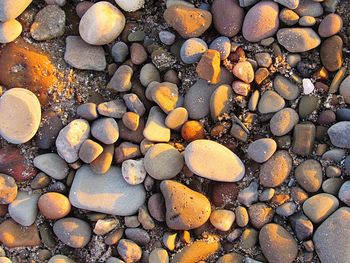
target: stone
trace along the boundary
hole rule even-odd
[[[251,64],[247,61],[241,61],[243,62],[238,62],[234,67],[232,71],[233,74],[238,78],[246,83],[251,83],[254,79],[254,70]]]
[[[348,136],[348,132],[350,128],[350,121],[343,121],[335,124],[330,127],[327,132],[333,145],[340,148],[350,148],[350,137]]]
[[[252,205],[251,205],[248,210],[249,218],[250,218],[250,222],[255,228],[259,229],[261,228],[272,221],[275,213],[273,209],[264,203],[257,203]]]
[[[273,263],[277,263],[281,262],[288,263],[292,263],[296,259],[298,252],[298,246],[292,235],[285,229],[281,226],[277,224],[272,223],[264,226],[261,230],[259,234],[259,242],[263,253],[268,262]]]
[[[40,246],[41,242],[38,230],[36,225],[34,224],[28,227],[24,228],[11,219],[7,219],[0,224],[0,242],[8,248],[25,247],[29,247]]]
[[[41,120],[41,123],[36,135],[36,140],[37,146],[41,149],[48,149],[53,146],[58,135],[60,131],[63,127],[63,124],[58,113],[55,112],[51,110],[48,110],[43,112]]]
[[[305,95],[309,95],[310,94],[314,91],[315,87],[311,80],[312,79],[304,78],[302,81],[303,88],[303,92]]]
[[[52,257],[51,257],[49,261],[47,262],[50,263],[74,263],[76,262],[72,260],[66,256],[62,255],[56,255]]]
[[[224,114],[229,112],[231,105],[230,105],[232,101],[233,97],[232,88],[228,85],[224,84],[217,87],[217,88],[212,94],[210,100],[210,110],[211,116],[214,121],[218,120],[218,117],[222,116]]]
[[[290,9],[295,9],[297,8],[299,4],[299,0],[273,0],[276,2]]]
[[[285,24],[289,26],[293,26],[293,25],[297,24],[300,18],[298,14],[294,11],[290,9],[286,8],[283,8],[279,14],[279,17],[281,21]]]
[[[148,244],[150,241],[150,237],[148,233],[144,230],[140,228],[128,228],[126,229],[125,230],[125,234],[127,238],[133,241],[137,244],[142,246]]]
[[[297,205],[293,202],[287,202],[281,205],[276,208],[276,214],[277,214],[284,217],[288,217],[294,214],[297,209]]]
[[[342,109],[337,109],[336,114],[336,119],[339,121],[350,121],[350,109],[348,108],[340,108]]]
[[[198,64],[197,63],[196,71],[199,77],[213,84],[219,83],[220,79],[220,53],[217,51],[212,49],[208,49],[202,56]]]
[[[233,204],[236,201],[239,190],[239,189],[236,183],[213,183],[211,187],[210,195],[210,199],[213,204],[217,207],[223,207],[227,205]]]
[[[140,75],[140,81],[143,86],[146,87],[152,82],[155,81],[159,82],[161,81],[160,74],[156,67],[151,63],[147,63],[141,68]]]
[[[313,96],[309,95],[308,96],[304,96],[300,99],[298,109],[300,118],[304,119],[314,112],[319,106],[319,99],[317,96]]]
[[[127,65],[121,65],[116,71],[113,76],[109,83],[107,84],[107,88],[119,92],[125,92],[131,89],[132,84],[131,83],[131,79],[133,75],[133,71],[131,67]]]
[[[58,239],[68,246],[75,248],[81,248],[85,247],[91,238],[91,232],[92,232],[88,223],[80,219],[72,217],[66,217],[55,222],[53,226],[53,230]]]
[[[98,219],[93,230],[93,232],[97,235],[104,235],[108,233],[119,225],[119,220],[115,218],[107,218],[103,219]]]
[[[91,133],[93,137],[105,144],[112,144],[116,142],[118,140],[119,136],[119,128],[117,122],[112,118],[99,118],[92,123],[91,129]]]
[[[165,202],[163,197],[160,193],[156,193],[156,194],[151,195],[149,199],[148,200],[148,209],[151,216],[155,219],[160,222],[164,222],[165,220],[165,210],[166,210],[165,206]]]
[[[261,52],[263,53],[257,53],[255,54],[255,58],[259,66],[262,67],[269,68],[272,64],[272,59],[270,54],[266,52]]]
[[[228,37],[221,36],[213,40],[209,47],[210,49],[218,51],[220,54],[220,59],[222,60],[226,59],[229,55],[231,51],[231,43]],[[232,3],[232,1],[229,2]]]
[[[169,263],[169,258],[168,254],[166,250],[162,248],[154,248],[150,254],[149,258],[149,262],[160,263]]]
[[[146,176],[146,171],[144,165],[144,160],[142,159],[136,160],[128,159],[130,160],[125,160],[122,164],[122,175],[125,180],[128,184],[135,185],[139,184],[143,182]]]
[[[4,22],[5,21],[11,20],[16,18],[24,12],[27,7],[31,4],[32,0],[6,0],[1,2],[0,7],[0,21]]]
[[[337,195],[344,181],[340,178],[328,178],[330,179],[326,179],[322,184],[322,190],[326,193],[334,195]]]
[[[171,111],[167,116],[165,120],[165,123],[167,127],[173,130],[179,130],[184,123],[188,120],[188,113],[185,107],[178,107]]]
[[[262,138],[264,139],[259,139],[251,143],[248,147],[248,156],[256,162],[261,163],[265,162],[271,158],[271,157],[275,152],[277,148],[277,144],[273,139],[267,138]]]
[[[137,94],[132,93],[128,93],[123,96],[123,98],[127,107],[133,112],[134,112],[141,116],[146,112],[146,109],[143,103],[140,99]]]
[[[17,185],[14,179],[11,177],[5,174],[0,173],[0,204],[8,204],[12,203],[15,199],[17,195]]]
[[[263,114],[276,112],[284,108],[285,104],[285,102],[283,98],[275,92],[270,90],[266,90],[268,91],[264,92],[259,101],[258,107],[258,111]]]
[[[294,153],[302,156],[306,156],[311,155],[314,147],[316,129],[315,125],[311,123],[300,123],[302,124],[297,124],[294,129],[293,139],[294,137],[292,149]]]
[[[76,119],[71,122],[60,131],[58,136],[56,140],[56,146],[58,154],[68,163],[72,163],[78,160],[78,154],[80,147],[85,140],[89,137],[90,132],[90,128],[89,124],[86,120],[80,119]]]
[[[343,60],[342,55],[343,42],[342,38],[336,35],[329,38],[324,41],[323,42],[320,49],[320,56],[323,66],[329,71],[333,72],[338,70],[341,68]]]
[[[242,206],[240,206],[235,209],[235,216],[236,222],[239,227],[246,227],[249,222],[249,216],[246,208]]]
[[[113,245],[117,244],[124,234],[124,229],[122,228],[117,228],[111,232],[110,233],[106,235],[105,242],[108,245]]]
[[[172,5],[165,10],[163,16],[167,24],[172,27],[184,38],[199,37],[208,29],[212,22],[212,14],[208,11],[195,8],[183,5]]]
[[[64,11],[57,5],[47,5],[37,13],[32,24],[30,29],[30,33],[33,38],[38,41],[42,41],[49,40],[54,38],[63,36],[65,29],[66,16]]]
[[[217,263],[231,263],[229,262],[238,263],[243,262],[244,258],[245,257],[235,252],[231,252],[231,253],[226,254],[220,257],[216,262]],[[255,262],[250,262],[253,263]]]
[[[215,0],[212,5],[211,10],[213,17],[213,23],[215,28],[221,35],[229,37],[233,37],[238,34],[241,29],[243,23],[244,15],[244,9],[239,6],[237,1],[225,0]]]
[[[155,86],[151,91],[151,96],[153,101],[158,104],[159,107],[166,113],[168,113],[174,109],[175,109],[178,99],[179,94],[178,93],[178,88],[175,84],[167,82],[163,82],[155,85]]]
[[[273,88],[285,99],[290,100],[294,100],[299,96],[300,92],[298,86],[292,82],[290,80],[279,74],[275,77],[275,78],[273,82]]]
[[[312,16],[302,16],[299,20],[299,22],[298,20],[300,26],[305,26],[305,27],[309,26],[310,27],[316,24],[316,19]]]
[[[260,68],[256,70],[254,78],[255,82],[259,85],[265,80],[269,77],[270,73],[268,69],[266,68]]]
[[[115,62],[120,63],[124,62],[129,54],[129,49],[127,45],[123,42],[121,41],[117,41],[113,46],[111,51],[113,58]]]
[[[267,162],[262,165],[260,171],[259,175],[260,183],[265,187],[276,187],[282,184],[287,178],[291,172],[293,160],[287,151],[281,150],[275,153]]]
[[[217,229],[220,231],[226,231],[230,230],[231,227],[235,220],[235,213],[229,210],[219,209],[212,211],[212,212],[209,219],[211,224]]]
[[[194,173],[202,177],[212,180],[216,181],[229,182],[233,182],[238,181],[242,179],[245,173],[245,169],[244,165],[240,159],[230,150],[224,146],[217,143],[213,141],[200,139],[192,142],[186,147],[185,152],[185,161],[188,168]],[[206,167],[203,167],[203,163],[207,163]]]
[[[279,28],[279,22],[278,13],[279,11],[278,4],[268,1],[263,1],[256,4],[251,8],[249,10],[245,16],[242,29],[242,33],[244,37],[247,41],[254,42],[258,42],[269,37],[273,36]]]
[[[192,243],[184,248],[179,252],[175,254],[171,261],[172,263],[189,262],[199,262],[206,259],[212,255],[216,252],[221,248],[220,242],[218,240],[212,239],[214,240],[198,240]]]
[[[38,156],[34,158],[33,163],[35,167],[42,171],[46,174],[55,179],[60,180],[66,178],[69,172],[69,168],[66,162],[58,155],[54,153],[47,153]]]
[[[232,88],[235,93],[239,95],[246,96],[247,96],[250,90],[250,84],[240,81],[233,81],[232,84]],[[258,92],[257,94],[259,95],[259,92],[257,91]],[[252,96],[253,98],[253,95]],[[254,99],[255,101],[255,98]],[[256,102],[257,104],[257,101]]]
[[[310,28],[285,28],[278,30],[277,35],[277,39],[280,44],[290,52],[296,53],[301,52],[305,52],[313,49],[317,47],[322,43],[318,35]]]
[[[301,16],[310,16],[317,17],[322,15],[323,14],[323,10],[322,5],[318,2],[317,2],[310,0],[302,0],[304,1],[300,1],[298,7],[294,10]]]
[[[163,44],[167,45],[171,46],[170,45],[174,44],[176,37],[177,36],[169,31],[161,30],[163,31],[160,31],[158,35],[160,40]]]
[[[79,152],[79,157],[82,161],[86,163],[90,163],[94,161],[103,151],[103,147],[99,144],[89,139],[88,139],[84,141],[84,142],[81,146]]]
[[[168,144],[162,143],[158,143],[151,147],[147,152],[145,156],[144,161],[145,169],[150,176],[157,180],[163,180],[170,179],[176,176],[182,169],[184,162],[182,155],[172,146]]]
[[[118,242],[117,249],[117,250],[123,260],[126,262],[135,263],[140,261],[142,254],[142,249],[134,242],[130,240],[126,239],[122,239]]]
[[[160,183],[160,188],[165,200],[166,210],[166,222],[169,228],[176,230],[188,230],[199,227],[205,223],[209,218],[211,211],[210,203],[208,199],[203,195],[190,189],[187,187],[177,182],[169,180],[165,180]],[[195,213],[195,217],[193,216]]]
[[[238,195],[238,198],[237,198],[240,203],[248,207],[252,205],[254,203],[258,201],[258,189],[259,185],[255,182],[251,182],[249,186],[241,190]]]
[[[301,212],[299,212],[290,217],[290,222],[293,229],[297,237],[300,241],[309,239],[312,236],[314,227],[313,226],[312,222]]]
[[[202,56],[208,49],[206,42],[199,38],[190,38],[185,41],[182,45],[180,51],[180,57],[182,61],[186,64],[192,64],[197,62],[200,61],[200,60]]]
[[[330,14],[329,14],[323,18],[318,28],[318,32],[320,36],[325,38],[328,37],[332,36],[336,34],[340,31],[343,26],[343,22],[341,17],[338,14],[332,13]]]
[[[144,4],[145,4],[145,0],[130,0],[132,1],[126,0],[115,0],[115,1],[119,7],[125,11],[130,12],[134,12],[142,8],[143,8]]]
[[[0,135],[10,143],[17,144],[25,143],[34,137],[39,127],[41,119],[41,108],[40,103],[34,93],[26,89],[20,88],[14,88],[5,92],[0,99]],[[16,108],[12,106],[16,104]]]
[[[114,146],[113,144],[111,145],[105,145],[103,148],[103,152],[92,162],[90,164],[91,169],[97,174],[102,174],[106,173],[109,169],[111,165],[113,157],[114,151]]]
[[[317,192],[320,188],[322,184],[322,179],[323,175],[322,168],[319,162],[315,160],[310,159],[303,162],[296,168],[295,173],[295,177],[299,185],[308,192]]]
[[[299,121],[299,117],[297,113],[293,109],[289,108],[285,108],[274,114],[270,121],[270,127],[272,134],[276,135],[277,136],[281,136],[285,135],[291,131],[298,122]]]
[[[198,121],[188,121],[182,126],[181,131],[181,135],[184,140],[188,142],[192,142],[192,141],[205,138],[205,130],[203,126],[203,124]]]
[[[84,41],[78,36],[68,36],[66,39],[66,47],[64,56],[64,60],[71,66],[78,69],[87,70],[103,71],[106,67],[107,63],[106,62],[105,55],[103,47],[99,46],[94,46],[89,44]]]
[[[37,203],[40,196],[40,194],[31,194],[27,192],[23,191],[19,191],[17,194],[16,198],[8,207],[8,212],[12,219],[18,223],[23,226],[28,226],[32,225],[35,221],[37,214],[38,209],[37,208]]]
[[[147,209],[146,205],[143,205],[139,208],[138,213],[138,220],[141,224],[143,228],[143,229],[148,230],[154,229],[155,227],[155,223],[151,216],[150,215]]]
[[[133,131],[136,131],[139,125],[139,121],[140,117],[137,113],[131,112],[127,112],[123,115],[122,120],[123,124],[129,129]]]
[[[141,155],[140,149],[139,145],[128,142],[122,142],[119,146],[115,148],[115,150],[114,159],[116,163],[121,163],[125,160],[140,157]]]
[[[107,2],[103,1],[104,2],[99,2],[90,7],[85,13],[81,19],[79,25],[79,31],[80,35],[84,41],[92,45],[104,45],[109,43],[115,40],[121,33],[124,28],[126,23],[125,18],[123,14],[118,8]]]
[[[60,219],[68,215],[71,210],[71,205],[68,198],[62,194],[53,192],[49,192],[40,196],[39,200],[38,201],[38,207],[40,211],[41,214],[46,218],[50,220],[55,220]]]
[[[21,23],[14,19],[3,22],[0,22],[0,43],[4,44],[12,42],[20,36],[22,32],[22,27]]]
[[[47,187],[51,182],[51,181],[50,177],[45,174],[42,171],[35,176],[31,182],[30,187],[34,190],[41,189]]]
[[[173,251],[175,249],[175,245],[177,234],[178,233],[174,233],[166,232],[163,236],[162,241],[164,245],[168,250]]]
[[[143,131],[143,136],[150,141],[157,142],[168,142],[170,139],[170,129],[165,126],[165,119],[166,117],[163,112],[159,107],[155,106],[153,106],[150,111],[149,114],[146,125]]]
[[[78,208],[96,212],[104,213],[123,216],[130,215],[136,213],[145,200],[145,191],[142,185],[130,185],[123,179],[120,168],[113,166],[102,176],[94,173],[89,166],[83,165],[76,173],[70,190],[69,199],[72,205]],[[128,206],[124,206],[127,201]]]
[[[240,243],[239,242],[240,247],[244,249],[248,249],[252,248],[257,244],[258,240],[258,231],[252,228],[246,228],[242,233]]]
[[[349,181],[345,181],[347,182],[343,183],[339,191],[338,198],[339,196],[339,199],[347,205],[349,206],[350,202],[350,183]]]
[[[350,76],[347,76],[341,83],[339,88],[339,92],[341,96],[342,95],[345,101],[345,103],[350,104]]]
[[[94,103],[90,102],[86,103],[85,103],[78,106],[77,111],[77,115],[78,115],[84,119],[89,120],[87,121],[92,121],[98,118],[97,107],[98,106]]]
[[[342,207],[336,211],[318,227],[314,234],[313,239],[315,245],[315,249],[318,256],[323,263],[335,263],[346,262],[350,255],[349,249],[349,244],[347,240],[349,234],[350,218],[350,209],[347,207]]]
[[[146,51],[143,45],[142,45],[138,43],[132,43],[132,44],[130,47],[130,54],[132,63],[136,65],[140,65],[144,63],[147,59],[148,56]]]
[[[332,195],[325,193],[321,193],[308,198],[303,204],[303,210],[305,214],[312,222],[317,224],[322,222],[338,208],[339,204],[339,202],[337,198]]]

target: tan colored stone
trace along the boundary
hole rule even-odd
[[[38,205],[41,214],[46,218],[52,220],[56,220],[64,217],[69,214],[69,213],[71,209],[71,205],[67,197],[59,193],[53,192],[49,192],[44,194],[39,198]]]
[[[202,56],[196,68],[196,71],[199,77],[208,81],[212,84],[217,84],[220,80],[220,54],[217,50],[209,49]]]

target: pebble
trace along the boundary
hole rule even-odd
[[[213,211],[212,212],[209,219],[211,224],[217,229],[220,231],[229,231],[231,227],[235,220],[235,213],[229,210],[222,209],[218,209]]]
[[[214,121],[217,121],[219,117],[226,113],[228,113],[230,109],[233,96],[232,88],[228,85],[224,84],[217,87],[217,88],[212,94],[210,100],[210,110],[211,116]]]
[[[144,163],[143,159],[135,160],[130,159],[124,161],[121,168],[122,170],[122,175],[125,180],[128,184],[134,185],[141,184],[144,180],[146,176],[146,172],[144,167]]]
[[[276,214],[277,214],[284,217],[288,217],[294,214],[297,209],[297,205],[295,203],[291,202],[287,202],[276,208]]]
[[[218,240],[212,239],[214,240],[198,240],[185,247],[174,255],[171,262],[173,263],[190,262],[201,262],[201,260],[205,260],[216,252],[221,248],[220,242]]]
[[[164,245],[168,250],[173,251],[175,249],[175,245],[177,234],[178,233],[173,233],[166,232],[163,236],[162,241]]]
[[[84,142],[81,146],[79,152],[79,157],[82,161],[86,163],[90,163],[94,161],[103,151],[103,147],[99,144],[89,139],[88,139],[84,141]]]
[[[150,141],[157,142],[168,142],[170,139],[170,129],[166,127],[165,123],[165,119],[166,117],[162,110],[158,107],[157,106],[153,106],[150,110],[147,121],[145,127],[143,131],[143,136]]]
[[[11,20],[16,18],[23,13],[24,10],[31,4],[32,0],[4,0],[0,5],[0,21],[4,22],[5,21]]]
[[[68,215],[71,210],[71,205],[67,197],[62,194],[53,192],[49,192],[40,196],[39,200],[38,201],[38,207],[40,211],[41,214],[46,218],[51,220],[55,220],[60,219]]]
[[[45,0],[45,2],[49,5],[53,5],[64,6],[66,4],[66,0]]]
[[[350,121],[350,109],[348,108],[340,108],[342,109],[337,109],[336,112],[336,119],[339,121]]]
[[[117,244],[124,234],[124,229],[122,228],[117,228],[111,232],[110,233],[106,235],[105,242],[108,245],[113,245]]]
[[[220,54],[220,59],[222,60],[226,59],[229,55],[231,51],[231,43],[228,37],[220,36],[212,41],[209,47],[211,49],[218,51]]]
[[[350,137],[348,136],[348,132],[350,128],[350,121],[343,121],[335,124],[330,127],[327,132],[333,145],[340,148],[350,148]]]
[[[205,138],[205,130],[202,124],[198,121],[188,121],[182,126],[181,131],[181,135],[184,140],[188,142],[192,142],[192,141]]]
[[[300,18],[299,21],[298,20],[300,26],[310,27],[316,24],[316,19],[314,17],[310,16],[304,16]]]
[[[131,47],[130,45],[130,50],[131,60],[133,64],[138,65],[142,64],[146,61],[148,56],[146,51],[142,44],[136,43],[132,43]]]
[[[242,33],[245,39],[251,42],[258,42],[269,37],[273,36],[279,28],[279,22],[278,13],[279,11],[278,4],[268,1],[264,1],[258,3],[251,7],[245,16],[242,29]]]
[[[116,146],[114,157],[116,163],[121,163],[125,160],[134,158],[139,157],[141,156],[140,149],[139,145],[128,142],[122,142],[117,148]]]
[[[20,36],[22,32],[22,27],[21,23],[14,19],[3,22],[0,22],[0,43],[4,44],[12,42]]]
[[[75,248],[82,248],[87,245],[91,238],[91,232],[92,232],[88,223],[80,219],[72,217],[66,217],[55,222],[53,226],[53,230],[58,239],[68,246]]]
[[[243,232],[241,228],[237,228],[235,229],[230,233],[227,235],[227,240],[231,242],[233,242],[239,238],[242,234],[242,232]]]
[[[294,10],[301,16],[310,16],[317,17],[322,15],[323,13],[323,9],[321,4],[315,1],[309,0],[302,0],[304,1],[300,1],[298,7]]]
[[[292,149],[294,153],[303,156],[307,156],[311,154],[313,150],[314,146],[316,129],[314,124],[312,123],[300,123],[302,124],[297,124],[294,129],[294,133],[293,136],[294,138],[293,142]]]
[[[121,41],[119,41],[115,43],[112,48],[111,51],[112,56],[115,62],[119,63],[123,63],[126,59],[129,54],[129,50],[128,45]]]
[[[114,145],[105,145],[103,148],[103,152],[91,163],[90,164],[91,168],[94,172],[98,174],[102,174],[106,173],[109,169],[111,165],[113,157],[114,149]]]
[[[160,185],[160,189],[163,195],[165,200],[166,210],[166,222],[169,228],[176,230],[187,230],[191,229],[196,228],[204,224],[209,218],[211,212],[211,208],[209,200],[203,195],[177,182],[169,180],[163,180]]]
[[[339,162],[344,158],[345,158],[346,154],[344,149],[333,149],[326,152],[322,155],[322,159],[324,160],[328,160],[332,161]]]
[[[299,22],[299,18],[300,18],[298,14],[292,10],[285,8],[283,8],[279,14],[279,17],[281,21],[285,24],[289,26],[292,26]]]
[[[130,12],[134,12],[144,7],[145,1],[146,0],[115,0],[115,1],[119,7],[125,11]]]
[[[293,229],[297,237],[300,241],[309,239],[312,235],[314,229],[313,224],[302,212],[299,212],[290,217],[290,222]]]
[[[81,18],[86,12],[94,3],[87,1],[81,1],[83,2],[79,2],[76,6],[76,12],[79,18]]]
[[[246,206],[247,207],[251,206],[254,203],[258,201],[258,189],[259,185],[255,182],[251,182],[249,186],[243,189],[239,192],[237,200],[242,204]]]
[[[132,85],[131,83],[131,79],[133,75],[133,71],[131,67],[127,65],[121,65],[116,71],[113,76],[109,83],[107,84],[107,88],[119,92],[125,92],[131,89]]]
[[[281,136],[285,135],[291,131],[298,122],[299,121],[299,117],[297,113],[293,109],[289,108],[285,108],[274,114],[270,121],[270,128],[272,133],[276,136]]]
[[[51,182],[51,178],[42,172],[41,172],[36,175],[36,176],[31,182],[30,187],[34,190],[41,189],[47,187]]]
[[[250,90],[250,84],[244,83],[246,82],[238,81],[233,81],[232,84],[232,88],[235,93],[239,95],[246,96],[247,96]],[[257,91],[255,91],[252,96],[253,98],[254,94],[258,94],[259,96],[259,92]],[[256,105],[258,99],[255,98],[254,97],[254,101],[256,99]],[[256,92],[258,93],[255,93]]]
[[[133,241],[137,244],[142,246],[148,244],[150,241],[150,237],[148,233],[144,230],[139,228],[128,228],[126,229],[125,230],[125,234],[127,238]]]
[[[270,67],[272,63],[272,59],[270,54],[265,52],[261,52],[263,53],[256,53],[255,55],[255,59],[259,66],[268,68],[269,67]]]
[[[143,86],[146,87],[152,82],[154,81],[159,82],[161,81],[160,74],[157,68],[151,63],[147,63],[141,68],[140,75],[140,81]]]
[[[213,23],[215,28],[217,32],[224,36],[229,37],[233,37],[238,34],[242,27],[244,16],[244,10],[238,5],[237,1],[223,0],[215,0],[212,5],[211,10],[213,17]]]
[[[326,179],[322,184],[322,190],[326,193],[334,195],[337,195],[344,181],[340,178],[328,178],[330,179]]]
[[[313,49],[317,47],[322,43],[318,35],[310,28],[285,28],[281,29],[277,32],[277,39],[280,44],[290,52],[296,53],[301,52],[305,52]]]
[[[37,146],[41,149],[47,149],[51,148],[54,144],[57,137],[60,131],[63,127],[63,125],[59,115],[55,112],[51,110],[46,110],[48,111],[44,111],[42,117],[41,124],[36,135],[36,140]]]
[[[140,117],[137,113],[131,112],[127,112],[123,115],[122,120],[123,124],[129,129],[133,131],[136,131],[139,125],[139,121]]]
[[[275,152],[277,148],[277,144],[273,139],[267,138],[262,138],[264,139],[259,139],[251,143],[248,147],[248,156],[256,162],[261,163],[265,162],[270,159],[270,158]]]
[[[12,203],[15,199],[17,195],[17,185],[14,179],[11,177],[5,174],[0,173],[0,204],[8,204]]]
[[[293,69],[301,60],[301,56],[298,54],[292,54],[294,53],[287,55],[287,62]],[[281,76],[283,75],[279,75],[277,76]]]
[[[218,83],[220,80],[220,52],[212,49],[208,49],[202,56],[198,64],[197,63],[196,71],[197,73],[199,78],[203,79],[208,81],[209,83],[214,84]]]
[[[134,263],[139,262],[140,258],[141,260],[142,253],[142,249],[134,242],[130,240],[126,239],[122,239],[118,242],[117,249],[119,254],[125,262]]]
[[[270,207],[264,203],[257,203],[252,205],[251,205],[248,210],[249,218],[250,218],[250,222],[255,228],[259,229],[263,227],[265,225],[271,222],[274,216],[274,210]]]
[[[339,204],[339,202],[337,198],[332,195],[325,193],[321,193],[308,198],[303,204],[303,210],[305,214],[312,222],[317,224],[322,222],[338,208]]]
[[[12,219],[18,223],[23,226],[29,226],[33,224],[36,218],[38,209],[37,208],[37,203],[40,196],[40,194],[31,194],[27,192],[23,191],[19,191],[17,194],[16,198],[8,207],[8,212]]]
[[[290,173],[292,168],[293,161],[291,157],[287,151],[281,150],[275,153],[267,162],[262,165],[260,171],[259,175],[260,183],[265,187],[276,187],[282,184],[286,180]]]
[[[188,113],[185,107],[178,107],[171,111],[167,116],[165,120],[165,123],[167,127],[173,130],[179,130],[184,123],[187,122],[188,118]]]
[[[154,248],[150,254],[149,258],[149,262],[156,263],[169,263],[169,258],[168,254],[166,250],[162,248]]]
[[[74,263],[76,262],[67,257],[63,255],[56,255],[52,257],[51,257],[49,261],[47,262],[50,263]]]
[[[290,9],[296,9],[298,7],[299,3],[300,0],[273,0],[276,2]]]
[[[34,224],[25,228],[18,224],[12,219],[7,219],[0,224],[0,242],[8,248],[25,247],[29,247],[40,246],[41,242],[38,230],[36,225]]]
[[[172,5],[167,8],[164,13],[163,16],[167,24],[172,27],[185,39],[193,37],[198,37],[202,35],[210,26],[212,22],[212,14],[208,11],[195,8],[183,5]]]
[[[20,88],[13,88],[6,91],[0,98],[0,135],[9,142],[13,144],[20,144],[29,141],[36,133],[39,127],[41,119],[41,107],[38,99],[34,93],[26,89]],[[16,104],[16,108],[12,106]]]
[[[78,208],[96,212],[104,213],[123,216],[130,215],[136,213],[145,200],[145,191],[142,185],[130,185],[123,179],[120,168],[113,166],[102,176],[94,173],[89,166],[83,165],[76,173],[70,190],[69,199],[72,205]],[[126,201],[129,206],[124,206]]]
[[[230,204],[234,203],[236,201],[239,190],[239,189],[236,183],[214,183],[211,188],[210,195],[211,202],[217,207],[223,207]]]
[[[236,222],[239,227],[246,227],[249,222],[249,216],[246,208],[242,206],[240,206],[235,209],[235,216]]]
[[[121,33],[125,26],[125,18],[122,12],[118,8],[111,4],[107,2],[103,1],[104,2],[99,2],[90,7],[85,13],[81,19],[79,25],[79,31],[80,35],[84,41],[92,45],[104,45],[109,43],[115,40]]]
[[[313,96],[307,95],[308,96],[304,96],[300,99],[299,104],[298,110],[299,112],[299,117],[303,119],[307,117],[315,111],[319,106],[319,99],[317,96]]]
[[[342,55],[343,41],[341,37],[337,35],[329,38],[324,41],[323,42],[320,49],[320,56],[323,66],[329,71],[333,72],[338,70],[341,68],[343,60]]]
[[[259,201],[265,202],[271,200],[275,194],[275,189],[271,188],[266,188],[268,189],[263,190],[261,193],[259,197]]]
[[[91,129],[91,133],[93,137],[105,144],[112,144],[116,142],[118,140],[119,136],[119,128],[117,122],[112,118],[99,118],[92,123]]]
[[[343,96],[345,103],[350,104],[350,76],[347,76],[341,83],[339,89],[339,94]]]
[[[318,28],[318,32],[320,36],[325,38],[328,37],[332,36],[336,34],[340,31],[343,26],[343,22],[341,17],[339,15],[332,13],[330,14],[329,14],[323,18]]]
[[[238,78],[246,83],[251,83],[254,79],[254,70],[251,64],[247,61],[242,61],[244,62],[238,62],[234,67],[232,71],[233,74]]]
[[[58,155],[54,153],[47,153],[38,156],[34,158],[33,163],[35,167],[42,171],[46,174],[55,179],[60,180],[66,178],[69,172],[69,168],[66,162]]]
[[[206,43],[206,42],[199,38],[190,38],[185,41],[182,45],[180,51],[180,56],[182,61],[186,64],[192,64],[198,62],[201,58],[203,54],[207,51],[208,47]]]
[[[138,220],[141,224],[144,229],[149,230],[154,229],[155,227],[155,223],[151,216],[150,215],[147,209],[146,205],[143,205],[139,208],[138,213]]]
[[[258,111],[263,114],[276,112],[284,108],[285,104],[285,102],[283,98],[275,92],[270,90],[268,90],[264,92],[264,93],[261,97],[258,104]]]
[[[244,249],[248,249],[252,248],[257,244],[258,240],[258,231],[252,228],[246,228],[242,233],[240,243],[240,247]]]
[[[268,262],[273,263],[277,263],[281,262],[288,263],[292,263],[296,258],[298,254],[298,246],[292,235],[285,229],[281,226],[277,224],[272,223],[264,226],[261,230],[259,234],[259,242],[263,253]]]
[[[56,140],[56,146],[58,154],[68,163],[72,163],[78,160],[78,154],[80,147],[85,140],[89,137],[90,129],[89,123],[85,120],[81,119],[76,119],[71,122],[60,131]]]
[[[176,38],[175,34],[174,34],[169,31],[167,31],[163,30],[159,32],[159,36],[158,34],[160,40],[163,44],[167,45],[171,46],[170,45],[174,44]]]
[[[312,79],[305,78],[302,80],[303,90],[304,94],[307,95],[311,94],[314,91],[315,87],[311,80]]]
[[[245,173],[245,169],[244,165],[240,159],[230,150],[224,146],[216,142],[208,140],[201,140],[192,141],[186,148],[185,151],[185,161],[188,168],[194,173],[202,177],[210,179],[210,180],[226,182],[233,182],[238,181],[242,179]],[[201,165],[203,162],[208,164],[205,168]],[[220,166],[216,165],[220,163]],[[211,160],[210,162],[207,160]]]
[[[156,194],[151,195],[149,199],[148,200],[148,209],[151,216],[155,219],[160,222],[164,222],[165,220],[165,204],[163,196],[159,193],[154,193]]]
[[[338,194],[339,199],[347,205],[350,206],[350,181],[345,181],[347,182],[343,183],[339,191],[339,196]]]
[[[141,116],[146,112],[146,109],[144,105],[140,99],[135,93],[124,94],[123,98],[128,109],[137,114]],[[123,115],[124,116],[125,112]]]
[[[64,11],[57,5],[47,5],[38,12],[35,17],[34,21],[31,26],[30,31],[32,38],[38,41],[42,41],[49,40],[54,38],[63,36],[65,29],[66,16]]]
[[[342,207],[336,211],[318,227],[313,237],[314,242],[316,251],[318,256],[323,263],[346,262],[350,256],[350,252],[349,248],[348,237],[350,233],[350,209],[347,207]]]
[[[300,92],[298,86],[285,77],[279,74],[277,74],[273,82],[273,87],[284,99],[289,100],[294,100],[299,96]]]
[[[98,118],[97,107],[98,106],[94,103],[88,102],[90,103],[85,103],[78,106],[77,111],[77,115],[89,121],[92,121]]]
[[[299,185],[308,192],[317,192],[320,188],[322,184],[322,180],[323,174],[322,168],[319,162],[315,160],[310,159],[303,162],[296,168],[295,173],[295,177]]]
[[[151,91],[150,95],[151,95],[153,101],[158,104],[159,107],[167,114],[174,109],[175,109],[177,104],[179,95],[178,93],[178,89],[177,85],[174,84],[169,82],[164,82],[160,83],[157,83]]]

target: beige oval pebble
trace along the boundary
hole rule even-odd
[[[20,35],[22,31],[22,27],[21,23],[16,20],[13,19],[2,23],[0,21],[0,43],[8,43],[13,41]]]
[[[221,209],[213,211],[212,212],[210,216],[210,221],[213,226],[217,229],[221,231],[228,231],[231,227],[235,219],[235,213],[229,210]]]
[[[48,192],[43,195],[39,198],[38,205],[40,211],[43,216],[48,219],[54,220],[62,218],[69,214],[69,213],[71,209],[71,205],[68,198],[65,196],[59,193],[52,192]]]
[[[167,127],[171,129],[176,130],[180,129],[183,124],[188,120],[188,113],[186,109],[187,108],[180,107],[171,111],[167,116],[165,120],[165,123]]]

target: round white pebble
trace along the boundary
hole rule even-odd
[[[303,91],[305,95],[308,95],[312,93],[315,87],[311,80],[307,78],[306,78],[302,80],[303,87]]]

